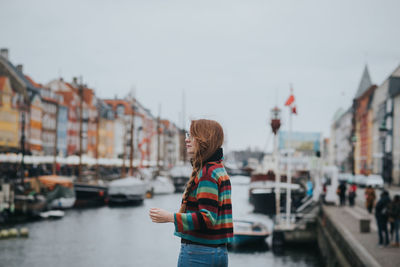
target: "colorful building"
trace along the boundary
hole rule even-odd
[[[115,117],[114,126],[114,157],[122,158],[126,160],[125,166],[129,166],[127,162],[130,157],[130,131],[132,120],[134,117],[134,110],[133,106],[132,101],[120,99],[107,99],[103,101],[108,105],[109,105],[114,113]]]
[[[40,96],[42,101],[42,116],[41,120],[42,124],[42,131],[41,135],[42,143],[42,151],[44,155],[54,155],[58,152],[56,150],[57,134],[57,115],[58,103],[62,101],[62,96],[56,94],[49,89],[44,87],[40,84],[36,83],[33,79],[26,75],[25,74],[26,79],[40,92]]]
[[[83,134],[84,140],[83,151],[90,157],[95,158],[97,152],[98,119],[97,100],[93,90],[83,86],[82,93],[84,103],[83,108]],[[78,93],[80,93],[79,90],[78,88]]]
[[[14,95],[9,78],[5,76],[0,76],[0,152],[18,152],[19,148],[18,129],[19,131],[19,114],[18,109],[15,102],[13,104]]]
[[[62,157],[66,157],[67,155],[67,146],[68,140],[67,142],[68,122],[68,106],[58,105],[57,122],[57,155],[61,156]],[[61,99],[60,103],[61,103],[65,102]]]
[[[60,78],[61,79],[54,80],[47,84],[46,87],[49,88],[56,93],[62,96],[62,100],[61,105],[67,107],[68,112],[67,135],[67,155],[79,155],[79,132],[80,128],[79,121],[79,111],[80,99],[78,94],[74,87],[70,84],[64,81]]]
[[[114,113],[111,108],[103,101],[99,99],[97,103],[98,107],[99,120],[98,131],[98,158],[112,158],[114,151]]]
[[[373,111],[372,107],[374,92],[377,87],[372,84],[367,66],[365,66],[353,103],[353,123],[352,130],[353,152],[354,161],[353,164],[354,174],[369,174],[373,172],[373,162],[372,158],[373,154],[373,129],[372,125],[373,121]]]

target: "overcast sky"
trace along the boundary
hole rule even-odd
[[[400,1],[377,1],[361,0],[357,1],[253,0],[231,0],[227,1],[211,0],[126,0],[110,1],[0,0],[0,48],[9,48],[11,63],[24,65],[24,71],[37,82],[44,83],[61,76],[69,82],[73,77],[82,75],[85,83],[96,90],[97,95],[103,98],[123,97],[134,87],[139,101],[157,116],[160,103],[163,117],[182,125],[182,91],[186,96],[186,120],[206,117],[217,120],[224,126],[226,137],[225,147],[229,150],[249,147],[265,149],[270,133],[269,121],[270,109],[277,104],[282,107],[293,85],[299,115],[293,119],[293,131],[321,131],[328,138],[330,124],[335,111],[340,107],[349,107],[357,89],[364,66],[368,63],[372,81],[380,85],[400,63],[400,41],[398,13],[400,9]],[[283,113],[283,130],[287,129],[288,108]],[[273,147],[270,139],[267,149]]]

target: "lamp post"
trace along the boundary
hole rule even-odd
[[[386,138],[388,130],[386,126],[385,120],[383,120],[381,125],[379,128],[380,137],[382,142],[382,169],[381,171],[384,182],[388,182],[388,181],[385,168],[386,162],[386,154],[385,150],[386,142]]]
[[[271,120],[270,124],[272,129],[272,131],[274,134],[274,150],[273,154],[274,154],[275,169],[274,174],[275,172],[275,192],[276,216],[278,223],[280,219],[280,180],[279,165],[278,144],[278,136],[277,134],[281,125],[281,111],[278,107],[274,107],[271,111]]]
[[[352,174],[355,175],[356,156],[355,158],[356,151],[357,137],[356,135],[355,135],[354,134],[351,138],[352,145],[353,147],[352,164]]]

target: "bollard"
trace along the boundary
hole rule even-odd
[[[8,233],[9,231],[9,237],[17,237],[18,236],[18,232],[17,229],[13,228],[11,229],[9,229]]]
[[[360,219],[360,232],[363,233],[369,233],[370,231],[370,219]]]
[[[0,235],[1,239],[5,239],[9,237],[9,232],[5,229],[4,229],[0,231]]]
[[[20,231],[20,237],[28,237],[29,236],[29,232],[28,228],[21,228]]]

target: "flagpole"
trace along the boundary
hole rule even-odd
[[[292,146],[291,142],[292,130],[292,109],[293,109],[291,105],[289,105],[289,125],[288,140],[288,144],[287,165],[287,177],[286,204],[286,224],[288,228],[290,226],[291,208],[291,187],[292,173],[291,168],[292,162]],[[293,96],[293,90],[291,87],[291,96]]]
[[[288,161],[287,170],[287,180],[286,209],[286,222],[287,226],[290,226],[291,206],[291,174],[292,176],[291,169],[291,152],[292,154],[291,147],[292,124],[292,111],[293,110],[289,109],[289,124],[288,143],[288,154],[287,163]]]

